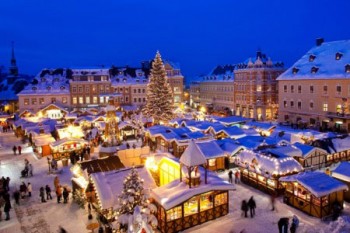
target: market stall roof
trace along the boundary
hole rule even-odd
[[[113,207],[118,207],[118,196],[122,193],[123,187],[123,183],[125,179],[131,172],[131,168],[126,168],[115,171],[103,172],[94,173],[90,175],[91,179],[93,180],[95,189],[98,197],[101,204],[101,209],[107,209]],[[138,167],[140,168],[135,168],[139,174],[140,178],[144,180],[144,189],[148,190],[156,187],[156,184],[148,170],[144,167]]]
[[[231,155],[233,155],[237,153],[238,151],[243,150],[246,148],[241,145],[236,143],[235,142],[233,139],[229,138],[226,138],[222,140],[217,140],[217,142],[221,149],[225,152]]]
[[[122,121],[118,124],[118,127],[120,130],[126,127],[130,127],[134,129],[138,129],[138,127],[133,124]]]
[[[197,146],[206,159],[211,159],[225,156],[224,152],[220,147],[216,141],[217,140],[211,140],[209,141],[199,141],[195,142]]]
[[[247,136],[247,134],[240,128],[236,126],[231,126],[233,127],[226,127],[218,131],[217,133],[223,132],[229,136],[229,137],[240,138]]]
[[[155,199],[166,211],[186,201],[192,197],[196,195],[216,190],[235,190],[234,185],[229,183],[229,182],[224,180],[219,177],[213,172],[208,171],[207,176],[207,184],[204,183],[204,169],[200,169],[201,179],[202,181],[200,185],[193,187],[189,188],[189,186],[184,182],[180,182],[180,180],[175,180],[165,185],[151,190],[151,197]]]
[[[236,162],[239,166],[248,168],[249,170],[253,170],[257,173],[264,175],[282,175],[291,173],[295,172],[299,172],[303,170],[303,167],[293,158],[288,156],[257,153],[250,151],[243,151],[236,156],[237,159]]]
[[[88,142],[82,139],[72,138],[64,138],[59,140],[58,140],[52,143],[50,143],[51,148],[52,147],[56,147],[63,144],[70,142],[77,143],[85,143],[87,144]]]
[[[230,125],[242,123],[253,120],[251,119],[238,116],[230,116],[228,117],[215,118],[217,119],[215,120],[225,125]]]
[[[206,164],[207,162],[205,155],[202,152],[202,151],[197,145],[194,140],[191,140],[189,143],[188,147],[186,148],[184,152],[180,158],[180,162],[186,166],[190,167],[191,166],[196,166]]]
[[[125,168],[124,164],[121,161],[118,156],[110,156],[106,157],[93,160],[85,161],[79,163],[82,169],[83,170],[87,169],[88,174],[96,173],[99,172],[103,172],[121,169],[121,168]]]
[[[319,197],[325,196],[334,192],[345,190],[348,190],[347,185],[341,182],[322,172],[304,172],[299,174],[283,177],[279,179],[279,180],[283,182],[297,182],[299,183],[312,193],[314,196]]]
[[[350,149],[350,138],[349,136],[343,139],[339,138],[332,139],[333,146],[335,150],[335,152],[339,152],[343,151],[348,150]]]
[[[33,138],[33,141],[35,145],[36,146],[40,146],[49,145],[51,143],[55,142],[55,140],[52,136],[51,134],[43,134],[45,135],[35,136],[37,137]]]
[[[350,162],[346,161],[347,162],[341,162],[332,172],[332,176],[338,179],[348,182],[350,182]]]

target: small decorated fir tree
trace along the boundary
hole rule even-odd
[[[173,115],[173,96],[171,88],[168,82],[166,72],[159,52],[157,52],[155,58],[153,62],[148,85],[147,86],[147,102],[143,110],[143,114],[154,119],[154,124],[158,124],[162,121],[168,121],[172,119]]]

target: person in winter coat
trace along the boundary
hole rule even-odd
[[[245,201],[247,200],[243,200],[241,205],[242,215],[244,214],[244,217],[247,218],[248,206],[247,202]]]
[[[60,185],[59,184],[56,188],[57,202],[58,203],[62,202],[61,201],[62,195],[62,190]]]
[[[67,203],[68,199],[69,193],[66,187],[65,187],[63,191],[64,204],[65,203]]]
[[[22,184],[21,183],[20,188],[21,197],[23,200],[25,196],[27,191],[27,187],[23,181]]]
[[[18,146],[18,149],[17,147],[19,155],[21,155],[22,147],[20,146]]]
[[[289,219],[287,218],[280,218],[278,222],[279,233],[288,233],[288,231]]]
[[[235,184],[238,184],[239,182],[239,178],[240,174],[238,170],[235,172]]]
[[[7,201],[6,203],[5,201],[4,210],[6,218],[5,219],[6,221],[10,220],[10,213],[9,213],[11,208],[12,208],[10,201]]]
[[[4,207],[5,201],[1,195],[0,198],[0,221],[2,221],[2,208]]]
[[[20,192],[16,189],[13,195],[14,195],[14,198],[17,205],[19,205],[20,196]]]
[[[291,233],[295,233],[297,228],[298,228],[299,224],[299,220],[297,216],[295,215],[293,215],[292,222],[290,229]]]
[[[54,179],[54,186],[56,190],[59,185],[60,183],[60,181],[58,177],[57,175]]]
[[[46,202],[45,198],[44,187],[41,187],[40,190],[40,195],[39,196],[41,197],[41,201],[42,203]]]
[[[232,185],[233,179],[232,181],[233,175],[233,173],[231,169],[228,173],[229,181]]]
[[[29,164],[28,167],[28,176],[33,176],[33,168],[32,164]]]
[[[47,186],[45,187],[47,200],[49,200],[49,197],[51,201],[52,200],[51,191],[51,189],[49,185],[45,185]]]
[[[253,218],[255,214],[256,203],[253,197],[253,196],[249,199],[248,204],[248,206],[250,211],[250,215],[252,219]]]
[[[16,155],[17,147],[15,146],[14,145],[12,149],[14,153],[14,155]]]
[[[28,197],[31,197],[32,190],[32,186],[30,182],[29,181],[27,185]]]

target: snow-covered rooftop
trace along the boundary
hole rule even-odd
[[[227,181],[225,181],[219,177],[215,173],[208,171],[207,174],[207,184],[204,183],[205,178],[204,177],[204,173],[203,169],[200,169],[201,177],[201,185],[190,188],[185,182],[180,182],[180,180],[175,180],[165,185],[151,190],[151,197],[155,199],[155,201],[161,204],[166,211],[178,205],[196,195],[207,192],[215,190],[235,190],[234,186]]]
[[[301,184],[315,196],[317,197],[321,197],[332,193],[335,192],[348,189],[347,185],[341,182],[322,172],[304,172],[299,174],[283,177],[279,179],[279,180],[283,182],[297,182]]]
[[[345,66],[350,64],[350,40],[343,40],[341,41],[324,42],[319,46],[315,46],[312,48],[292,66],[282,74],[278,78],[277,80],[281,80],[316,79],[323,79],[346,78],[350,78],[350,72],[346,72]]]
[[[206,158],[201,149],[197,145],[194,140],[191,140],[189,143],[188,147],[187,147],[182,155],[181,154],[180,162],[186,166],[196,166],[206,164],[207,162]]]
[[[118,196],[122,193],[123,187],[123,183],[125,179],[130,173],[131,169],[127,168],[128,169],[123,169],[116,171],[103,172],[95,173],[91,174],[91,179],[93,180],[97,195],[101,204],[101,209],[107,209],[112,207],[116,207],[118,204]],[[151,189],[156,188],[156,184],[153,179],[151,175],[145,167],[136,168],[140,178],[144,180],[145,189]]]
[[[332,139],[333,146],[336,151],[337,152],[346,151],[344,150],[349,150],[350,148],[350,138],[349,136],[343,139],[339,138]]]
[[[332,172],[332,176],[338,179],[343,180],[347,182],[350,182],[350,162],[346,161],[347,162],[341,162]]]

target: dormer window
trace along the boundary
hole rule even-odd
[[[345,65],[345,71],[346,73],[350,73],[350,64],[346,64],[348,65]]]
[[[64,90],[65,88],[66,87],[62,86],[61,85],[60,90]]]
[[[51,90],[51,86],[49,86],[48,85],[47,90]]]
[[[337,52],[335,58],[336,60],[340,60],[342,58],[343,54],[339,52]]]
[[[35,87],[32,87],[32,90],[35,91],[37,90],[37,87],[33,86]]]
[[[41,78],[41,82],[46,82],[46,78]]]
[[[310,55],[309,58],[309,62],[313,62],[315,60],[316,56],[314,55]]]
[[[299,69],[295,67],[292,69],[292,73],[294,74],[298,73]]]
[[[311,69],[311,73],[314,74],[318,72],[319,68],[317,67],[312,67]]]

